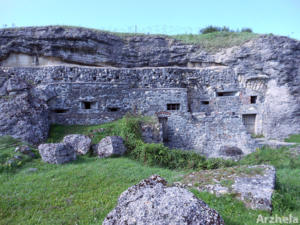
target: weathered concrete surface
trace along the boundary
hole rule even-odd
[[[209,208],[204,202],[196,198],[192,193],[185,189],[176,187],[167,187],[164,179],[157,175],[152,175],[152,176],[131,187],[120,195],[116,208],[111,211],[104,220],[103,225],[124,224],[156,225],[175,224],[190,225],[194,224],[205,225],[222,225],[224,222],[220,215],[213,209]]]
[[[47,144],[42,144],[38,146],[38,149],[43,161],[48,163],[55,164],[61,164],[66,163],[71,161],[76,160],[76,153],[74,149],[69,145],[68,145],[61,143],[51,143]]]
[[[100,158],[113,156],[114,155],[123,155],[126,151],[126,147],[124,146],[124,142],[122,138],[123,137],[115,136],[108,136],[104,138],[97,144],[97,154]]]
[[[186,176],[185,177],[182,183],[176,183],[176,185],[186,187],[194,187],[200,191],[206,191],[217,195],[218,196],[231,193],[236,195],[238,199],[242,200],[246,206],[253,209],[266,210],[270,211],[272,208],[272,194],[275,188],[276,172],[274,166],[264,165],[258,165],[256,166],[246,166],[227,168],[222,168],[222,169],[194,172]]]
[[[91,139],[88,137],[84,135],[76,134],[72,134],[64,137],[63,142],[63,143],[71,146],[75,151],[78,154],[84,155],[87,154],[90,149],[91,145]]]
[[[17,76],[8,77],[0,73],[0,135],[9,135],[23,140],[32,144],[36,144],[41,142],[47,138],[49,126],[48,113],[46,102],[39,98],[35,94],[31,92],[31,88],[29,84],[25,81]]]

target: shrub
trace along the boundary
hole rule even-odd
[[[217,32],[221,31],[221,28],[219,27],[214,26],[210,25],[211,26],[208,26],[204,28],[203,27],[200,31],[201,34],[205,34],[210,33]]]
[[[201,34],[206,34],[216,32],[239,32],[239,30],[233,31],[235,30],[232,30],[228,27],[225,26],[221,27],[215,26],[209,25],[211,26],[208,26],[204,28],[203,28],[198,32]],[[246,32],[251,33],[253,32],[251,28],[243,28],[242,27],[241,32]]]
[[[203,27],[200,31],[201,34],[206,34],[216,32],[233,32],[233,30],[232,30],[228,27],[225,26],[221,27],[214,26],[210,25],[211,26],[208,26],[204,28]]]
[[[157,166],[164,167],[170,169],[174,169],[178,168],[185,169],[214,169],[222,167],[227,167],[236,164],[232,161],[220,159],[207,159],[203,156],[195,152],[186,150],[170,149],[162,144],[148,143],[143,143],[140,139],[136,143],[136,147],[129,153],[129,157],[136,160],[148,165],[153,166]]]
[[[241,32],[245,32],[252,33],[253,32],[251,28],[243,28],[242,27]]]

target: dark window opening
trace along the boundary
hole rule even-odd
[[[120,110],[120,108],[116,107],[110,107],[107,109],[111,112],[116,112]]]
[[[85,109],[91,109],[91,102],[83,102],[84,108]]]
[[[237,92],[235,91],[229,91],[231,92],[227,91],[229,92],[217,92],[217,96],[236,96]]]
[[[119,75],[116,75],[115,79],[118,80],[119,79]]]
[[[251,96],[250,99],[251,104],[256,104],[257,100],[257,96]]]
[[[167,110],[179,110],[180,108],[180,104],[167,104]]]
[[[95,82],[97,78],[95,77],[93,77],[93,79]]]
[[[69,110],[65,109],[57,109],[53,110],[55,113],[65,113]]]
[[[209,101],[201,101],[201,104],[204,105],[209,105]]]

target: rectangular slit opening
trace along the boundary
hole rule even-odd
[[[116,107],[110,107],[107,109],[111,112],[116,112],[120,110],[120,108]]]
[[[201,101],[201,104],[204,105],[209,105],[209,101]]]
[[[61,114],[61,113],[65,113],[69,110],[65,109],[54,109],[56,110],[52,110],[56,113]]]
[[[167,110],[173,110],[171,111],[175,110],[179,110],[180,108],[180,104],[167,104]]]
[[[217,92],[217,96],[219,97],[226,96],[237,96],[238,92],[236,91],[224,91],[220,92]]]

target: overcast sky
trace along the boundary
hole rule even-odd
[[[23,26],[58,25],[69,25],[89,27],[113,31],[128,32],[161,33],[173,34],[180,33],[198,33],[199,29],[209,25],[227,26],[233,29],[240,29],[244,27],[252,28],[255,33],[270,33],[292,37],[300,40],[300,0],[181,0],[90,0],[0,0],[0,27],[4,27],[5,24],[10,27],[14,25],[18,27]]]

